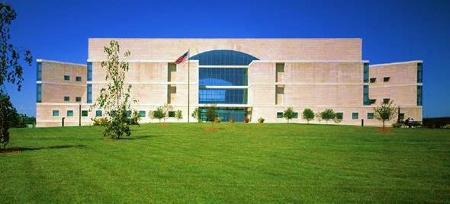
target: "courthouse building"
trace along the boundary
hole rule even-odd
[[[170,108],[166,122],[197,122],[190,114],[197,108],[205,119],[205,108],[212,105],[216,106],[221,121],[243,121],[247,119],[253,123],[263,117],[267,123],[285,123],[282,112],[291,106],[297,114],[291,122],[302,123],[306,122],[301,116],[304,109],[309,108],[316,112],[333,109],[340,119],[333,123],[359,125],[363,119],[366,125],[382,125],[374,116],[374,106],[391,101],[399,108],[399,118],[411,117],[418,121],[422,121],[422,61],[412,61],[373,65],[362,59],[362,40],[357,38],[319,39],[231,39],[166,39],[162,38],[136,39],[120,39],[90,38],[88,44],[88,58],[86,64],[79,64],[37,59],[37,93],[36,114],[37,126],[61,126],[64,120],[64,125],[91,125],[93,117],[105,117],[104,111],[92,106],[101,88],[105,86],[105,71],[101,66],[101,61],[105,59],[104,47],[112,40],[118,40],[122,51],[129,50],[132,54],[127,58],[130,68],[126,76],[126,83],[132,85],[131,95],[137,102],[132,104],[132,109],[138,111],[142,123],[159,121],[151,117],[151,112],[168,103]],[[189,50],[188,60],[178,63],[174,62]],[[174,113],[178,110],[182,111],[183,119],[176,119]],[[315,118],[312,123],[325,123]]]

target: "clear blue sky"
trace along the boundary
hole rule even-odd
[[[302,1],[298,0],[288,1],[277,0],[269,1],[222,0],[218,1],[153,1],[113,0],[109,1],[99,0],[6,0],[15,8],[18,16],[12,27],[13,42],[18,46],[31,49],[35,58],[40,58],[81,63],[85,63],[87,58],[87,39],[93,37],[230,37],[275,37],[282,38],[297,37],[302,38],[357,37],[363,39],[363,59],[370,60],[371,64],[420,59],[424,61],[424,116],[450,116],[450,1],[429,0],[419,1],[406,0],[388,1],[375,0],[371,1],[358,0]],[[20,112],[35,115],[35,82],[36,70],[35,65],[26,68],[23,90],[19,93],[8,86],[14,104]]]

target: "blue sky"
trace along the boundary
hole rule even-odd
[[[12,40],[17,46],[31,49],[35,58],[40,58],[80,63],[85,63],[87,58],[87,39],[93,37],[230,37],[326,38],[335,37],[363,38],[363,58],[369,60],[371,64],[420,59],[424,61],[424,116],[450,116],[450,71],[450,1],[443,0],[423,1],[402,0],[394,1],[367,0],[291,1],[276,0],[268,1],[223,0],[219,1],[155,1],[113,0],[109,1],[99,0],[38,0],[7,0],[15,9],[18,15],[12,26]],[[25,80],[22,92],[18,92],[10,86],[6,87],[18,111],[35,116],[35,82],[36,70],[34,65],[25,69]]]

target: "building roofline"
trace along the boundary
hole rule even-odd
[[[412,60],[412,61],[396,62],[389,63],[375,64],[370,64],[369,67],[377,67],[382,66],[397,65],[403,64],[416,63],[423,63],[423,61],[421,60]]]
[[[54,60],[40,59],[36,59],[36,62],[48,62],[53,63],[64,64],[75,65],[82,66],[86,67],[87,66],[86,64],[82,64],[69,62],[58,61]]]
[[[88,40],[92,40],[99,39],[103,40],[108,39],[113,39],[134,40],[200,40],[204,39],[213,40],[362,40],[362,38],[355,37],[353,38],[321,38],[309,38],[287,37],[285,38],[277,37],[272,38],[268,37],[260,37],[262,38],[256,37],[240,37],[236,38],[230,37],[190,37],[186,38],[180,37],[181,38],[176,37],[172,38],[156,37],[134,37],[130,38],[122,37],[90,37],[92,38],[88,38]]]

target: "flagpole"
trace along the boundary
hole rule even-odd
[[[187,99],[188,104],[187,108],[187,112],[188,124],[190,121],[190,67],[189,63],[190,64],[189,60],[190,56],[190,49],[188,49],[188,55],[187,59],[188,67],[188,88],[187,86],[188,92],[188,101]]]

